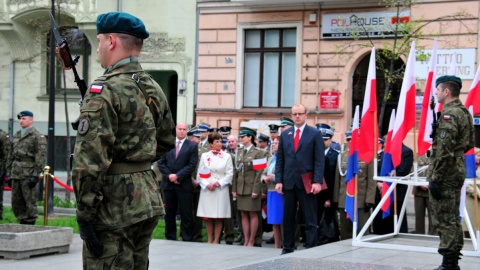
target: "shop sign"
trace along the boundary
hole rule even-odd
[[[339,92],[331,91],[321,91],[319,96],[320,100],[320,109],[339,109]]]
[[[469,48],[467,49],[437,49],[436,77],[447,75],[455,75],[463,79],[473,79],[475,74],[475,62],[476,56],[474,48]],[[417,79],[425,80],[428,73],[429,59],[432,53],[432,50],[423,50],[424,54],[428,55],[427,59],[423,61],[415,61],[415,72]],[[448,74],[451,67],[455,69],[455,74]]]
[[[397,32],[397,36],[402,36],[401,33],[406,23],[410,22],[410,11],[401,11],[397,18],[397,12],[374,12],[352,13],[322,14],[322,38],[326,39],[341,38],[381,37],[386,37],[395,36],[395,31]],[[398,22],[400,22],[397,29],[396,28]]]

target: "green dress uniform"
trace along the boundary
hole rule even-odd
[[[434,181],[439,183],[441,198],[437,199],[433,198],[430,192],[430,202],[432,210],[432,220],[435,227],[440,238],[440,243],[438,252],[444,256],[455,256],[463,247],[463,237],[462,228],[459,219],[460,192],[466,176],[465,160],[464,153],[474,147],[474,130],[472,117],[461,101],[457,99],[444,105],[440,116],[438,120],[438,124],[432,146],[432,153],[427,173],[427,180],[430,182]]]
[[[32,187],[29,177],[38,177],[43,171],[45,164],[47,150],[45,138],[34,126],[26,129],[17,131],[14,135],[11,151],[7,164],[7,174],[12,178],[12,209],[18,221],[22,224],[34,224],[37,218],[36,189],[36,185]]]
[[[376,187],[376,181],[373,180],[374,170],[373,160],[368,164],[359,159],[358,163],[359,173],[357,176],[357,196],[358,218],[358,231],[361,230],[370,216],[370,211],[366,208],[366,204],[374,205],[375,201]],[[341,240],[349,239],[352,238],[353,226],[352,222],[346,217],[345,207],[346,193],[345,175],[341,176],[340,171],[345,173],[347,169],[348,153],[348,149],[347,149],[338,156],[338,169],[335,174],[335,178],[333,202],[338,204],[340,219],[340,232]],[[369,230],[366,230],[365,235],[369,233]]]
[[[147,268],[149,244],[154,230],[161,215],[165,214],[155,174],[151,169],[151,163],[174,147],[175,140],[173,134],[174,125],[166,98],[159,85],[147,74],[142,69],[135,56],[121,60],[107,69],[104,75],[96,79],[87,92],[80,110],[80,119],[74,153],[72,178],[77,202],[77,216],[93,225],[98,238],[104,243],[103,254],[97,259],[84,244],[83,253],[84,269],[97,269],[106,267],[132,269]]]
[[[0,220],[3,219],[3,195],[4,187],[5,183],[4,178],[7,174],[7,172],[6,165],[8,156],[10,151],[11,145],[10,137],[7,134],[7,133],[0,129]]]
[[[252,145],[248,151],[244,146],[237,151],[237,177],[236,177],[232,187],[232,192],[237,192],[237,209],[241,211],[261,211],[261,195],[262,191],[261,176],[262,170],[253,170],[253,160],[264,158],[266,152]],[[251,197],[252,193],[258,194],[258,197],[254,198]]]
[[[426,209],[428,213],[428,235],[436,235],[435,229],[432,223],[431,212],[432,212],[429,198],[429,194],[428,189],[424,190],[419,186],[414,186],[412,192],[414,196],[415,221],[415,234],[425,234],[426,232],[425,223]],[[424,155],[419,157],[417,161],[419,168],[429,164],[429,159]],[[418,175],[421,176],[425,176],[425,171]]]

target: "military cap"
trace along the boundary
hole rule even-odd
[[[270,130],[269,129],[270,133],[277,133],[279,128],[279,126],[275,124],[270,124],[267,126],[271,129]]]
[[[28,116],[33,117],[33,113],[31,111],[25,110],[17,114],[17,118],[20,119],[21,117]]]
[[[459,77],[452,75],[445,75],[438,78],[437,78],[436,82],[436,86],[437,86],[441,83],[449,81],[455,82],[455,83],[459,84],[460,88],[462,88],[462,81]]]
[[[96,23],[97,30],[97,34],[108,33],[121,33],[131,35],[143,39],[149,38],[149,33],[146,29],[144,23],[138,18],[130,14],[123,12],[111,12],[107,13],[98,15]]]
[[[230,135],[230,132],[232,128],[228,126],[224,126],[220,127],[218,132],[222,135]]]
[[[293,120],[287,117],[282,116],[281,119],[281,124],[279,126],[281,127],[289,125],[290,126],[294,126],[294,124]]]
[[[246,127],[240,127],[240,135],[238,136],[243,136],[247,135],[255,137],[256,135],[256,130]]]
[[[201,136],[200,132],[199,132],[197,127],[194,127],[188,131],[187,136],[201,137]]]
[[[270,138],[269,136],[262,133],[261,132],[258,136],[258,141],[261,142],[269,142]]]
[[[329,125],[324,123],[320,123],[316,124],[317,129],[322,133],[323,140],[324,139],[330,139],[334,136],[334,132],[333,131]]]
[[[210,126],[209,125],[205,123],[202,123],[198,125],[198,131],[201,132],[208,132],[210,130]]]
[[[210,127],[209,132],[213,133],[211,132],[218,132],[219,130],[219,129],[215,127],[216,128],[211,128]]]
[[[348,131],[345,133],[346,139],[351,139],[352,135],[352,131]]]

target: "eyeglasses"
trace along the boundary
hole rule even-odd
[[[296,117],[297,116],[301,116],[307,114],[305,112],[303,113],[292,113],[291,115]]]

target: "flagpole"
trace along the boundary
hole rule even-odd
[[[355,186],[354,197],[354,209],[353,228],[353,241],[356,241],[357,233],[357,229],[358,225],[357,220],[358,216],[357,218],[357,197],[358,179],[358,174],[355,174],[355,181],[354,188]]]
[[[397,205],[397,196],[396,187],[397,183],[391,183],[395,185],[394,188],[394,222],[394,233],[397,234],[398,234],[398,222]],[[396,169],[394,172],[394,177],[396,177]]]
[[[480,236],[480,222],[479,213],[478,196],[477,189],[478,189],[477,185],[477,181],[475,177],[473,180],[474,184],[474,200],[475,212],[476,230],[476,237],[477,241],[479,240]]]
[[[379,136],[376,133],[376,128],[374,128],[374,134],[373,138],[374,142],[373,147],[374,145],[374,177],[377,177],[378,175],[378,155],[377,151],[378,141]],[[377,122],[377,112],[375,109],[373,118],[374,122],[374,127],[377,127],[378,123]]]

